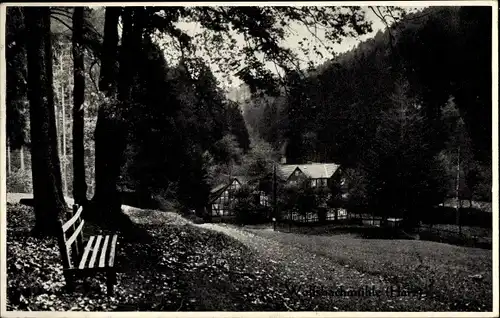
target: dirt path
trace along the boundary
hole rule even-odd
[[[290,277],[296,277],[298,280],[321,285],[327,287],[334,287],[343,286],[347,288],[357,289],[361,286],[374,286],[381,289],[389,286],[389,283],[381,277],[364,274],[355,269],[348,266],[343,266],[334,262],[326,255],[322,255],[293,246],[280,243],[274,240],[262,237],[241,229],[228,225],[206,223],[195,226],[220,232],[236,239],[256,252],[261,257],[261,261],[277,265],[282,271],[287,271]],[[266,228],[259,231],[268,231]]]
[[[33,194],[31,193],[6,193],[6,202],[10,204],[15,204],[19,203],[21,199],[33,199]],[[66,203],[67,203],[70,208],[74,202],[73,198],[71,198],[67,196],[65,196]]]
[[[362,297],[356,299],[373,305],[377,302],[386,304],[389,309],[397,310],[403,304],[414,306],[423,310],[448,306],[467,307],[480,309],[485,306],[480,299],[491,295],[488,291],[488,281],[491,285],[491,275],[487,266],[488,252],[480,249],[465,248],[430,242],[400,240],[391,244],[384,240],[364,240],[340,235],[331,237],[314,237],[275,232],[271,229],[247,229],[225,224],[203,224],[197,226],[223,233],[239,241],[254,251],[263,263],[271,263],[277,266],[282,274],[296,279],[299,284],[304,281],[323,291],[334,291],[340,288],[351,291],[360,289],[379,290],[383,293],[392,288],[404,288],[404,293],[393,293],[388,297]],[[457,286],[464,286],[471,291],[470,295],[463,296]],[[471,280],[471,273],[484,278],[476,281]],[[346,301],[342,298],[335,297],[329,299],[336,301]],[[414,288],[415,292],[405,292]],[[463,303],[457,305],[459,298]]]

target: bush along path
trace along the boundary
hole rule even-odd
[[[33,211],[29,207],[9,204],[7,216],[7,280],[8,310],[136,311],[295,311],[299,310],[342,311],[450,310],[449,304],[438,302],[421,295],[404,296],[398,295],[369,295],[369,286],[374,286],[371,290],[381,290],[390,285],[383,277],[366,274],[345,266],[335,265],[322,256],[257,237],[239,238],[234,236],[247,234],[224,233],[194,225],[173,213],[130,209],[126,213],[135,224],[147,231],[152,239],[145,242],[122,242],[118,248],[117,264],[121,269],[118,278],[115,295],[111,297],[106,296],[105,280],[100,277],[82,282],[74,293],[65,292],[59,253],[56,242],[49,239],[42,240],[29,237],[29,230],[33,223]],[[365,296],[353,295],[349,288],[365,288]]]

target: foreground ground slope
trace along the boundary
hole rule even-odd
[[[456,247],[439,245],[443,252],[441,259],[423,259],[422,273],[415,276],[416,268],[398,272],[414,260],[407,259],[409,253],[396,241],[373,242],[373,254],[366,253],[369,245],[356,249],[352,242],[334,243],[334,249],[329,250],[327,241],[309,245],[294,236],[293,242],[284,235],[264,230],[254,233],[234,228],[212,225],[194,225],[174,213],[130,209],[126,213],[130,219],[149,234],[148,240],[123,242],[119,246],[118,264],[120,269],[115,297],[107,297],[103,278],[88,281],[72,294],[65,293],[59,254],[56,243],[48,239],[42,240],[29,237],[29,230],[34,222],[31,208],[16,204],[9,204],[7,216],[7,238],[8,310],[55,310],[122,311],[132,310],[151,311],[243,311],[247,310],[268,311],[308,310],[330,311],[457,310],[491,311],[491,257],[489,252],[465,249],[462,257],[448,259]],[[444,276],[436,277],[433,286],[421,281],[427,270],[431,275],[437,267],[438,272],[457,269]],[[401,283],[401,292],[388,294],[382,292]],[[348,294],[349,290],[365,288],[365,296]],[[373,264],[380,262],[383,249],[387,249],[386,261],[377,268]],[[383,271],[391,259],[397,264]],[[369,295],[370,291],[382,291],[379,295]],[[367,266],[361,266],[362,254]],[[90,226],[88,231],[100,231]],[[480,273],[480,279],[471,277]]]
[[[381,287],[418,292],[422,300],[439,302],[452,310],[460,310],[465,307],[471,310],[483,310],[487,304],[491,304],[492,275],[491,250],[463,247],[434,242],[414,240],[399,240],[365,239],[346,234],[340,235],[306,235],[282,232],[259,228],[237,228],[229,225],[213,224],[205,224],[201,226],[225,233],[238,239],[270,259],[279,259],[282,263],[294,265],[298,264],[310,268],[311,272],[320,271],[323,267],[327,272],[320,275],[312,274],[308,279],[315,279],[331,276],[327,282],[333,289],[340,284],[353,289],[373,283],[366,278],[379,277],[379,282],[374,284]],[[300,260],[297,255],[304,256]],[[391,294],[398,294],[397,290]]]

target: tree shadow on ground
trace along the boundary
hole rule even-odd
[[[128,242],[132,242],[148,244],[152,242],[152,238],[151,236],[144,227],[132,221],[128,215],[124,213],[122,209],[115,211],[106,211],[101,208],[92,202],[90,202],[84,206],[84,212],[83,216],[85,220],[96,225],[106,233],[120,233],[120,240]]]
[[[139,242],[147,244],[152,242],[152,237],[143,226],[137,224],[132,221],[129,216],[122,211],[112,213],[107,211],[103,211],[92,202],[88,202],[84,207],[83,217],[87,223],[85,233],[90,235],[101,234],[120,233],[120,239],[129,242]],[[18,202],[22,205],[30,207],[34,206],[34,198],[23,198]]]

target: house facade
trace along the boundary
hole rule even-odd
[[[342,172],[340,165],[333,163],[310,163],[306,164],[284,164],[280,165],[280,172],[283,180],[289,184],[297,184],[305,179],[309,187],[316,188],[332,189],[335,188],[339,190],[338,194],[341,200],[347,199],[348,195],[348,191],[346,179]],[[326,217],[327,220],[338,219],[342,219],[347,217],[347,210],[340,208],[335,209],[328,209]],[[290,215],[285,217],[300,221],[311,222],[318,221],[318,216],[310,212],[311,216],[303,215]],[[323,203],[323,208],[327,208],[326,203]],[[332,194],[328,193],[328,200]]]
[[[286,183],[293,184],[297,184],[298,181],[304,178],[308,179],[309,185],[314,188],[318,187],[322,187],[326,188],[330,186],[334,180],[336,175],[338,175],[341,169],[339,165],[332,163],[310,163],[308,164],[299,164],[295,165],[289,164],[284,164],[280,166],[280,172]],[[345,180],[338,180],[341,182],[345,183]]]
[[[209,212],[210,216],[215,217],[229,217],[234,216],[233,209],[231,209],[231,204],[234,200],[234,192],[241,187],[241,182],[236,178],[232,178],[229,182],[225,184],[221,184],[211,189],[209,205]]]
[[[230,218],[235,217],[234,205],[236,202],[234,194],[235,192],[248,182],[245,177],[236,176],[229,178],[228,183],[223,183],[213,188],[212,188],[207,209],[208,214],[213,218]],[[263,207],[269,207],[271,203],[268,195],[264,191],[259,191],[255,199],[258,204]]]

